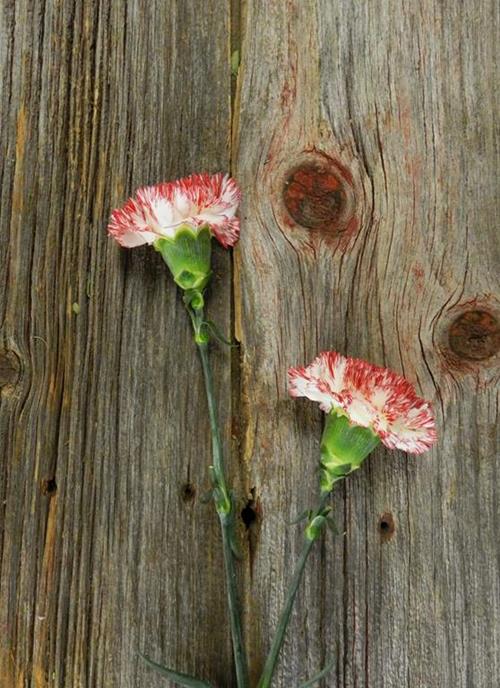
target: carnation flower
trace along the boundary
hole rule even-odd
[[[307,367],[291,368],[289,372],[290,394],[294,397],[305,397],[318,402],[323,411],[347,417],[352,425],[368,428],[379,437],[383,444],[392,450],[396,448],[411,453],[419,454],[430,448],[437,438],[434,416],[430,403],[418,397],[410,382],[388,369],[376,366],[361,360],[343,356],[336,352],[323,352]]]
[[[161,255],[169,268],[177,285],[190,294],[188,301],[201,307],[203,303],[202,293],[211,276],[211,237],[214,236],[226,248],[233,246],[239,238],[239,219],[235,217],[240,199],[240,192],[237,183],[227,175],[219,174],[197,174],[172,182],[165,182],[139,189],[134,198],[130,198],[122,208],[113,211],[108,228],[109,234],[125,247],[134,247],[150,243]]]
[[[219,173],[213,175],[205,174],[194,174],[173,182],[164,182],[151,186],[140,188],[134,197],[129,199],[122,208],[113,211],[108,228],[109,234],[123,246],[131,248],[145,244],[152,244],[159,238],[174,238],[179,228],[188,226],[194,232],[203,227],[208,227],[213,235],[226,248],[233,246],[239,238],[239,219],[235,217],[240,199],[240,191],[236,182],[227,175]]]

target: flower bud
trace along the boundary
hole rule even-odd
[[[154,247],[160,253],[171,272],[175,282],[181,289],[200,293],[206,286],[211,276],[211,234],[208,226],[196,229],[187,225],[183,225],[176,230],[174,237],[163,237],[155,240]]]
[[[379,436],[370,429],[351,423],[347,416],[336,411],[332,411],[327,415],[321,443],[321,488],[324,493],[331,490],[334,483],[343,478],[353,471],[359,468],[363,461],[380,442]]]

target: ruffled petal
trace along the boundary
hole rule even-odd
[[[164,182],[151,186],[139,188],[134,198],[129,199],[121,209],[113,211],[108,228],[108,233],[123,246],[132,247],[147,243],[151,243],[158,237],[174,237],[178,228],[186,224],[195,230],[207,225],[215,237],[226,248],[233,246],[239,238],[240,227],[239,220],[235,216],[241,196],[237,183],[227,175],[218,173],[213,175],[203,174],[196,174],[171,182]]]
[[[323,411],[328,412],[335,408],[341,408],[354,424],[374,430],[387,447],[400,449],[410,453],[422,453],[431,447],[437,440],[437,435],[434,416],[430,403],[418,397],[413,386],[404,378],[389,370],[360,360],[342,356],[336,352],[323,352],[307,367],[289,369],[289,390],[292,397],[303,396],[319,403]]]

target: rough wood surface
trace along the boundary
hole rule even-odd
[[[238,335],[242,343],[242,387],[245,398],[242,454],[262,515],[253,549],[247,605],[253,668],[257,669],[277,619],[286,580],[300,545],[300,528],[284,524],[314,502],[321,415],[311,402],[287,399],[286,367],[309,362],[319,350],[333,348],[403,372],[436,405],[441,439],[433,453],[417,458],[380,451],[338,490],[333,503],[340,536],[319,547],[310,565],[276,685],[297,686],[299,677],[313,674],[331,654],[337,659],[334,672],[322,684],[338,688],[495,688],[500,675],[499,476],[497,458],[498,358],[476,359],[499,346],[498,338],[465,321],[463,333],[455,325],[457,356],[449,351],[449,325],[465,311],[485,310],[498,318],[498,98],[491,85],[498,80],[498,3],[309,1],[248,3],[244,20],[236,172],[245,190],[243,238],[237,255]],[[313,185],[301,199],[301,183],[285,191],[289,209],[312,229],[300,227],[283,207],[283,186],[295,168],[311,160],[319,167],[314,174],[303,170],[302,186]],[[336,170],[344,193],[343,210],[321,195],[321,170]]]
[[[287,399],[287,366],[307,362],[321,349],[333,348],[389,366],[407,375],[436,405],[442,439],[430,455],[418,458],[380,451],[335,494],[334,505],[340,535],[319,546],[309,566],[275,686],[293,688],[333,654],[337,663],[324,688],[496,688],[500,671],[500,521],[496,456],[498,399],[498,292],[497,185],[499,16],[496,2],[362,2],[315,0],[141,2],[6,0],[0,10],[0,276],[7,288],[0,294],[0,688],[136,688],[168,685],[142,666],[137,651],[211,680],[221,688],[233,688],[229,640],[222,621],[224,612],[218,528],[210,506],[201,503],[210,451],[201,376],[181,302],[157,256],[146,249],[123,252],[104,235],[109,211],[139,185],[194,171],[233,168],[245,191],[242,241],[236,253],[233,316],[230,257],[219,249],[209,311],[227,332],[234,321],[241,352],[213,351],[227,447],[234,435],[233,469],[239,496],[246,500],[243,562],[245,618],[254,678],[262,664],[282,601],[285,583],[300,545],[300,528],[286,523],[314,500],[321,415],[311,403]],[[230,53],[240,47],[239,80],[231,79]]]
[[[138,659],[138,652],[214,680],[228,680],[231,657],[229,642],[221,621],[225,602],[218,572],[220,552],[217,520],[199,498],[208,488],[209,436],[201,374],[183,305],[157,254],[147,248],[126,252],[105,236],[109,212],[139,185],[200,170],[228,169],[230,120],[229,9],[227,3],[205,1],[203,13],[196,2],[2,2],[1,267],[7,289],[1,293],[2,345],[19,369],[18,383],[3,385],[1,403],[1,503],[0,682],[1,688],[166,686]],[[230,257],[217,249],[215,298],[210,303],[212,317],[230,331]],[[215,360],[219,390],[226,390],[230,381],[230,355],[217,350]],[[222,414],[226,428],[230,408],[225,400]]]

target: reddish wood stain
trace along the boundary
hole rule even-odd
[[[425,283],[424,285],[425,273],[423,266],[416,262],[412,268],[412,272],[415,280],[416,287],[419,292],[422,292],[424,289]]]
[[[352,196],[351,190],[350,177],[340,166],[332,163],[328,164],[322,160],[305,161],[289,173],[285,181],[283,192],[283,200],[286,208],[293,221],[305,228],[330,233],[337,233],[345,231],[352,221],[352,210],[350,200]]]

